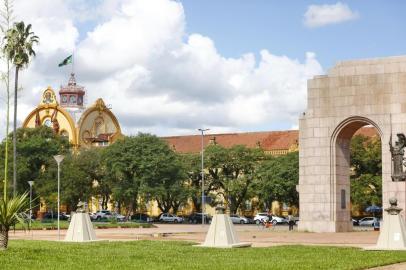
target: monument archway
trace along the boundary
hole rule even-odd
[[[382,133],[378,125],[368,118],[357,116],[353,116],[340,123],[334,131],[331,137],[332,180],[332,194],[334,202],[332,211],[334,216],[336,217],[336,225],[338,231],[352,231],[351,208],[351,199],[350,164],[350,152],[351,140],[357,131],[366,126],[372,126],[377,132],[381,139]]]
[[[406,133],[406,57],[390,57],[388,58],[340,62],[325,75],[316,77],[308,81],[308,106],[299,121],[299,201],[300,215],[299,230],[315,232],[343,232],[352,230],[350,215],[349,160],[349,147],[350,139],[356,131],[363,126],[370,125],[374,126],[380,135],[382,144],[382,200],[384,208],[388,207],[388,199],[393,196],[397,198],[399,207],[406,209],[406,187],[405,182],[393,182],[391,178],[392,163],[389,142],[392,135],[395,142],[397,133]]]

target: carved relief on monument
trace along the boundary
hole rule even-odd
[[[105,122],[102,116],[98,116],[94,121],[93,128],[92,126],[93,136],[96,137],[101,134],[106,133],[106,127]]]
[[[105,105],[102,99],[98,99],[95,103],[84,112],[81,117],[78,124],[79,128],[79,136],[82,143],[87,146],[106,146],[112,142],[121,135],[121,130],[117,120],[114,115]]]
[[[56,96],[53,90],[49,87],[43,92],[42,99],[40,104],[42,105],[44,104],[49,105],[54,104],[52,105],[57,105],[58,103],[56,99]]]
[[[405,160],[404,155],[404,149],[406,146],[406,138],[404,134],[402,133],[398,133],[397,135],[398,139],[399,140],[395,142],[395,145],[392,144],[392,138],[391,136],[389,144],[392,160],[392,172],[391,176],[393,181],[397,182],[398,181],[405,181],[406,179],[406,174],[404,171]]]

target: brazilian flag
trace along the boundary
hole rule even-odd
[[[70,56],[66,57],[61,63],[60,62],[58,66],[61,67],[66,65],[72,63],[73,57],[71,54]]]

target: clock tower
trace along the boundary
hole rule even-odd
[[[70,78],[67,85],[61,87],[59,92],[60,98],[60,106],[67,110],[72,116],[76,121],[84,110],[84,96],[85,94],[84,87],[76,84],[75,74],[71,72]]]

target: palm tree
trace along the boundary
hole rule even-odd
[[[6,91],[7,95],[6,100],[6,126],[5,147],[4,170],[4,184],[3,195],[5,201],[7,197],[8,171],[8,156],[9,134],[9,126],[10,120],[9,122],[10,102],[10,62],[7,57],[7,72],[4,74],[2,74],[2,79],[4,80],[6,87]],[[4,0],[2,10],[0,10],[0,18],[3,18],[0,22],[0,28],[3,35],[5,35],[10,28],[11,21],[13,17],[13,3],[8,0]]]
[[[12,28],[8,30],[5,37],[6,43],[3,50],[9,60],[15,67],[15,78],[14,101],[14,112],[13,135],[13,191],[14,197],[16,194],[17,179],[16,160],[17,155],[16,146],[16,140],[17,118],[17,102],[18,80],[19,70],[23,68],[29,64],[31,56],[35,56],[35,52],[33,49],[33,45],[37,43],[39,39],[31,30],[31,24],[26,25],[23,21],[15,23]]]
[[[18,223],[24,224],[24,219],[20,215],[28,206],[28,201],[27,199],[28,193],[24,193],[23,195],[12,197],[14,198],[3,200],[5,199],[0,199],[0,250],[6,250],[8,245],[8,236],[10,228]]]

